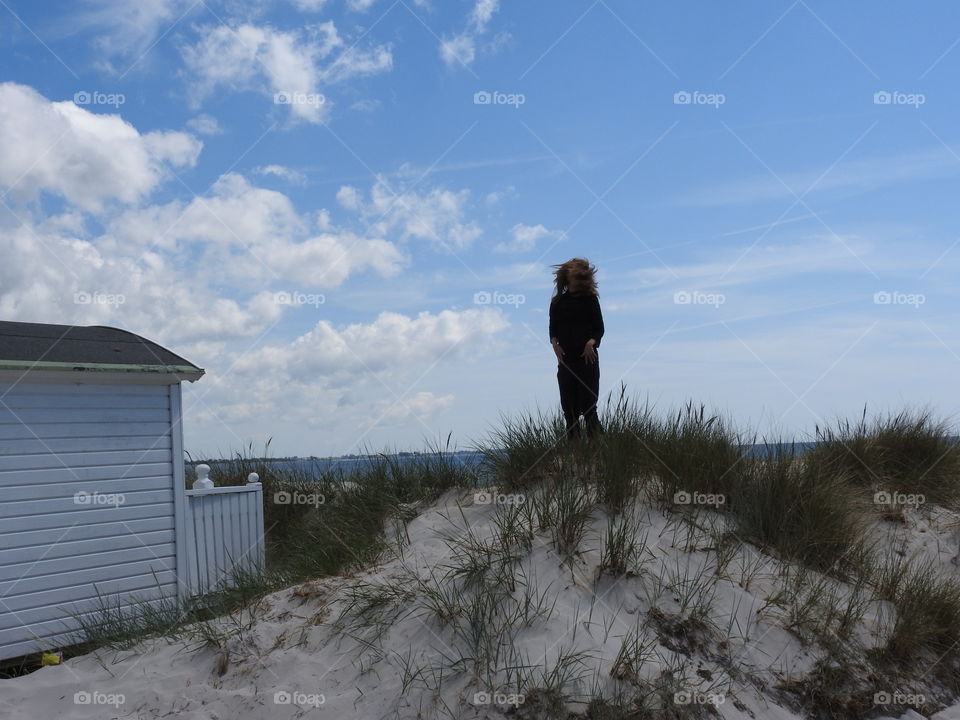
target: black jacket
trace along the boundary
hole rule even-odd
[[[575,292],[566,291],[551,302],[549,314],[549,330],[550,338],[556,337],[565,354],[580,356],[587,341],[592,337],[595,341],[595,347],[599,347],[604,331],[604,326],[598,296],[587,291]]]

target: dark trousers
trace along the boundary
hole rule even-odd
[[[588,365],[582,357],[576,356],[572,353],[565,353],[559,364],[557,374],[561,405],[566,425],[567,438],[577,438],[582,435],[579,417],[583,415],[587,435],[592,438],[602,431],[597,412],[597,404],[599,392],[599,352],[595,350],[597,354],[597,362]]]

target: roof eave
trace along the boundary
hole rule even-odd
[[[49,371],[144,373],[176,375],[181,379],[194,382],[206,373],[202,368],[186,365],[164,365],[96,363],[80,363],[36,361],[0,360],[0,370]]]

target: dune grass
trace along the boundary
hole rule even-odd
[[[610,672],[616,693],[606,685],[587,698],[587,717],[694,717],[705,708],[677,705],[673,697],[690,686],[682,664],[725,635],[712,610],[718,586],[729,582],[754,591],[771,577],[759,564],[780,568],[763,613],[802,640],[826,651],[827,659],[801,683],[785,686],[801,704],[859,718],[869,713],[862,679],[849,664],[859,625],[878,603],[888,603],[887,633],[877,650],[857,657],[871,673],[908,682],[920,657],[946,665],[960,662],[960,582],[938,575],[936,565],[893,553],[881,557],[867,542],[867,527],[878,520],[872,497],[877,489],[924,494],[928,502],[956,508],[960,461],[947,424],[924,413],[901,413],[816,431],[821,444],[803,455],[784,442],[763,454],[744,452],[748,435],[693,401],[666,413],[628,397],[623,389],[600,415],[605,432],[596,438],[567,442],[560,413],[507,419],[480,448],[480,465],[467,468],[445,450],[401,458],[387,452],[371,455],[351,471],[312,472],[248,454],[210,463],[216,485],[240,485],[255,471],[263,482],[269,565],[263,573],[236,576],[201,601],[144,603],[121,609],[103,598],[100,611],[83,621],[83,642],[72,654],[103,646],[130,647],[147,636],[167,636],[225,652],[231,640],[249,632],[260,600],[266,593],[315,578],[349,573],[382,557],[389,544],[385,529],[392,521],[402,526],[446,490],[495,488],[511,501],[495,504],[489,538],[468,532],[449,542],[448,560],[427,574],[349,584],[333,627],[371,649],[409,612],[451,634],[457,650],[444,667],[417,667],[409,656],[403,686],[422,685],[437,694],[444,675],[465,671],[488,687],[510,687],[529,698],[517,717],[540,710],[559,714],[571,699],[569,684],[582,681],[586,666],[576,651],[536,668],[513,647],[518,632],[552,615],[558,596],[556,587],[539,587],[523,562],[545,544],[573,568],[591,542],[595,583],[641,582],[650,609],[636,618],[644,633],[628,637]],[[647,572],[654,558],[640,506],[665,515],[685,562]],[[638,669],[649,657],[653,635],[670,646],[677,667],[654,678],[639,678]],[[320,503],[277,502],[284,493],[323,496]],[[722,497],[721,503],[698,507],[697,496]],[[594,539],[591,528],[599,517],[601,530]],[[731,568],[741,559],[740,580]]]
[[[459,463],[447,452],[436,449],[432,453],[406,457],[403,461],[388,453],[374,454],[352,471],[325,472],[316,477],[300,466],[274,463],[269,458],[240,453],[227,460],[208,460],[216,486],[244,485],[250,472],[257,472],[263,485],[267,562],[262,572],[234,572],[203,598],[154,600],[160,592],[142,593],[138,601],[120,606],[110,597],[99,597],[92,612],[76,617],[80,627],[76,644],[65,653],[65,658],[83,654],[98,647],[128,648],[147,637],[188,638],[204,646],[226,642],[210,621],[218,617],[238,618],[268,593],[311,579],[349,572],[372,563],[386,547],[385,526],[392,517],[404,521],[416,514],[415,507],[430,502],[450,487],[471,487],[477,485],[476,471]],[[195,475],[192,469],[201,460],[191,458],[188,487]],[[304,502],[289,502],[297,494]]]
[[[868,418],[865,406],[861,418],[854,423],[847,420],[838,420],[834,427],[816,428],[817,445],[808,453],[809,461],[823,465],[832,472],[849,476],[853,482],[863,487],[924,496],[926,501],[955,509],[960,507],[960,446],[952,436],[947,421],[935,418],[929,410],[906,410]]]
[[[801,461],[793,450],[780,448],[761,457],[752,458],[744,463],[731,503],[739,535],[781,556],[821,571],[848,569],[860,557],[859,546],[865,528],[867,503],[862,492],[851,483],[848,476],[831,472],[820,463]]]

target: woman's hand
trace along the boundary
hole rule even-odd
[[[596,362],[597,358],[596,353],[594,348],[595,340],[591,338],[586,342],[582,356],[586,364],[592,364]]]
[[[562,362],[562,358],[564,354],[563,350],[558,341],[553,341],[552,344],[553,349],[557,358],[558,362]]]

